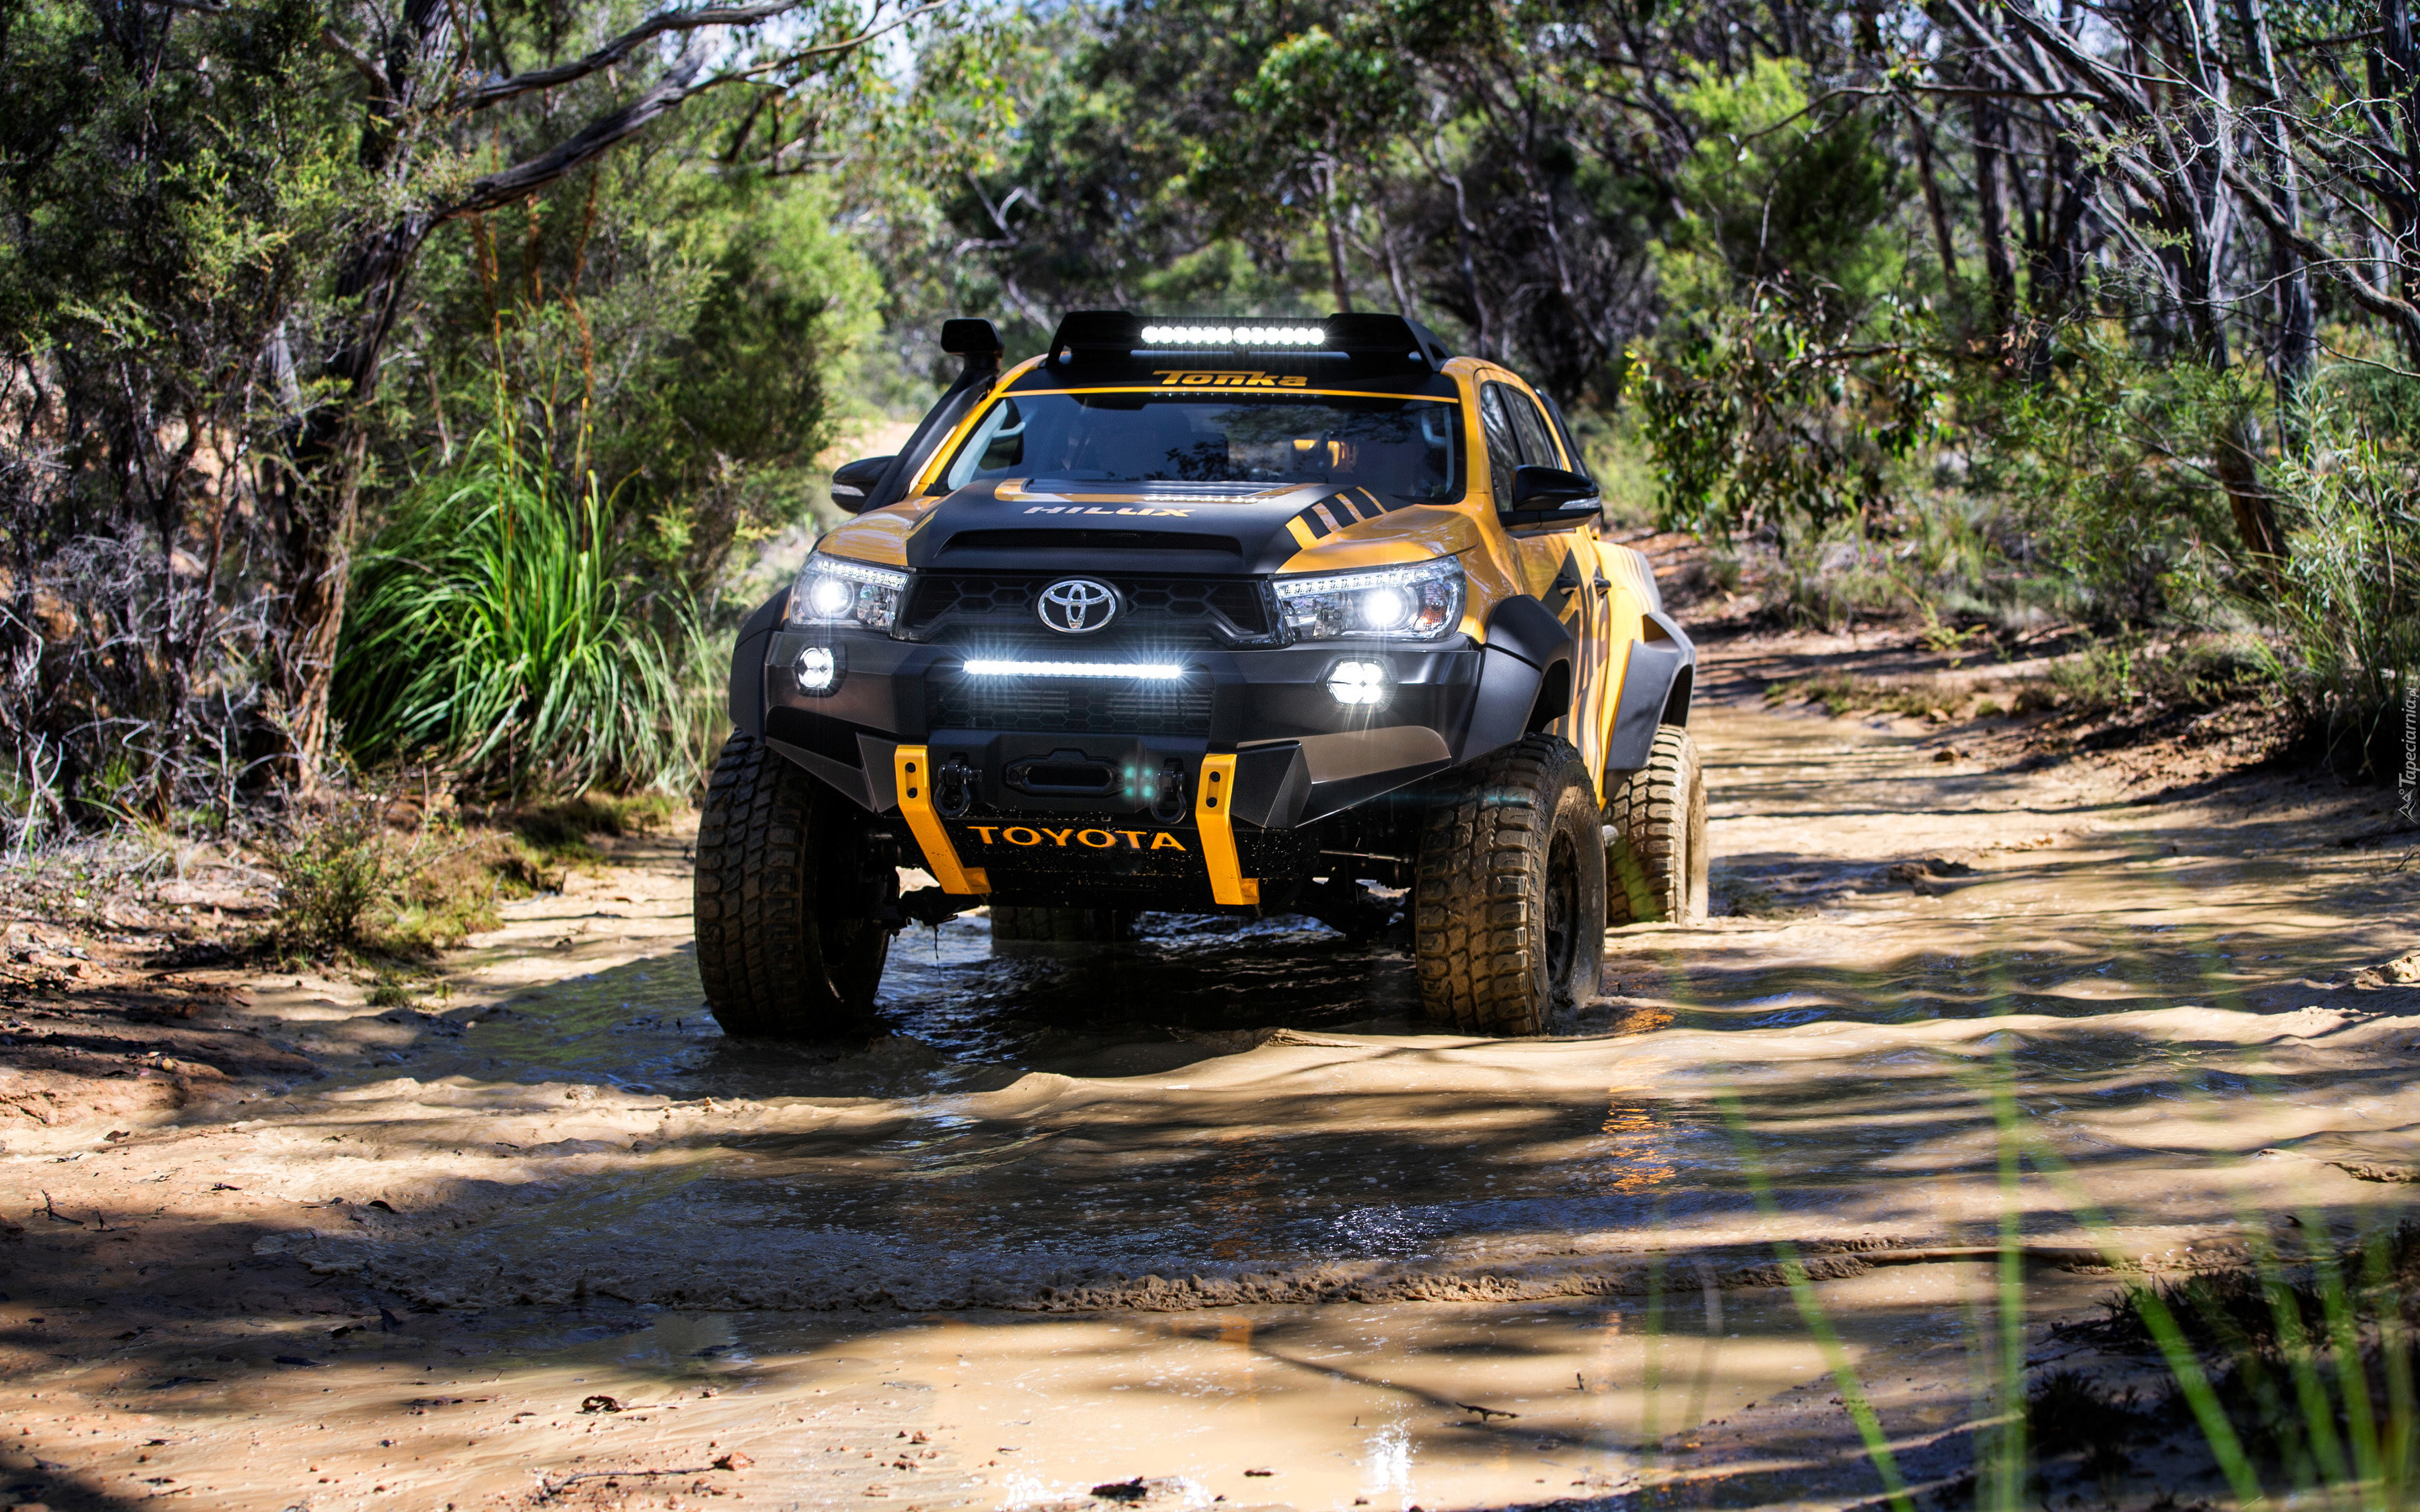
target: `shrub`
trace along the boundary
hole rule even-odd
[[[2283,561],[2263,570],[2237,574],[2224,585],[2237,604],[2277,633],[2261,658],[2334,760],[2367,776],[2381,777],[2399,768],[2399,708],[2420,668],[2420,386],[2393,374],[2339,373],[2334,393],[2310,409],[2307,445],[2285,458],[2275,474],[2276,503],[2288,548]]]
[[[356,796],[320,819],[295,825],[261,847],[267,867],[279,881],[279,893],[267,943],[284,955],[327,957],[356,955],[423,959],[460,942],[471,933],[499,926],[501,902],[561,887],[564,874],[546,855],[511,835],[430,826],[408,836],[392,831],[380,817],[380,805],[373,796]]]
[[[280,887],[271,927],[275,944],[283,949],[308,953],[349,949],[362,945],[373,910],[391,895],[394,884],[383,826],[363,812],[349,812],[298,830],[266,847],[266,861]]]

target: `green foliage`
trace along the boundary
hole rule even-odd
[[[1962,394],[1960,421],[1976,443],[1975,490],[2009,498],[2022,514],[2032,546],[2071,585],[2071,609],[2104,632],[2158,623],[2191,601],[2203,552],[2224,554],[2233,532],[2211,457],[2212,438],[2243,403],[2242,378],[2192,363],[2177,364],[2148,359],[2107,325],[2075,326],[2061,333],[2055,362],[2032,381],[2013,382],[1991,370],[1971,377]]]
[[[734,548],[803,516],[812,464],[846,408],[843,395],[880,300],[869,263],[838,228],[831,193],[812,182],[732,183],[636,152],[534,206],[525,235],[508,238],[502,224],[480,221],[440,235],[417,325],[440,400],[429,413],[396,415],[398,455],[458,452],[449,415],[507,410],[520,454],[570,481],[597,473],[611,532],[640,559],[702,595],[710,595]]]
[[[1663,525],[1719,539],[1738,531],[1769,530],[1784,540],[1845,519],[1889,513],[1901,494],[1899,465],[1941,435],[1947,368],[1924,347],[1925,325],[1918,313],[1886,300],[1877,321],[1879,341],[1845,343],[1828,332],[1835,323],[1823,301],[1767,285],[1742,304],[1717,306],[1682,332],[1634,354],[1628,395],[1638,407],[1659,476],[1658,515]]]
[[[1676,177],[1675,192],[1686,213],[1659,249],[1659,268],[1668,288],[1681,308],[1720,301],[1737,290],[1753,300],[1760,285],[1780,282],[1830,292],[1829,313],[1834,321],[1854,321],[1875,301],[1902,285],[1903,260],[1887,228],[1900,187],[1892,161],[1881,148],[1878,121],[1868,112],[1811,106],[1805,88],[1806,67],[1795,60],[1766,57],[1730,78],[1695,60],[1687,65],[1692,80],[1675,100],[1696,129],[1697,144]]]
[[[675,648],[696,633],[683,600],[658,603],[653,620],[628,575],[633,554],[610,536],[607,509],[595,486],[567,496],[551,472],[520,453],[510,429],[481,433],[458,462],[415,481],[361,556],[337,670],[337,704],[352,747],[369,760],[434,759],[459,764],[473,778],[517,792],[540,787],[577,789],[602,780],[688,789],[696,775],[683,761],[686,712],[673,669]]]
[[[2341,372],[2305,413],[2306,444],[2283,455],[2274,474],[2277,507],[2288,548],[2284,561],[2264,571],[2238,572],[2223,579],[2236,603],[2278,633],[2261,647],[2267,664],[2337,761],[2380,779],[2401,770],[2401,711],[2420,679],[2420,381],[2355,368]]]

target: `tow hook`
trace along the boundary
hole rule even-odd
[[[1187,776],[1182,761],[1172,758],[1166,762],[1158,779],[1151,809],[1152,815],[1164,824],[1178,824],[1189,814]]]
[[[975,774],[962,757],[954,756],[934,774],[934,800],[936,810],[944,817],[954,818],[964,815],[970,808],[975,786]]]

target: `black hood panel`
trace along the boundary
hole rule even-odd
[[[983,572],[1072,572],[1226,575],[1272,573],[1302,548],[1289,523],[1336,492],[1326,484],[1267,486],[1238,484],[1089,484],[1015,479],[969,485],[930,509],[905,543],[908,565],[921,570],[950,569]]]

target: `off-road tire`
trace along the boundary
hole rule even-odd
[[[751,736],[730,738],[710,779],[699,825],[694,872],[694,925],[698,964],[710,1011],[729,1035],[790,1040],[826,1039],[863,1028],[870,1021],[892,932],[872,916],[896,888],[895,871],[871,856],[861,817],[853,805]]]
[[[1131,909],[994,905],[990,908],[991,931],[994,943],[1074,944],[1113,944],[1132,940],[1139,913]]]
[[[1605,810],[1609,925],[1655,922],[1689,925],[1704,921],[1708,907],[1710,856],[1707,839],[1707,800],[1702,767],[1694,741],[1684,728],[1668,724],[1659,727],[1648,765],[1627,776],[1609,795]]]
[[[1555,1011],[1598,992],[1606,898],[1604,852],[1593,782],[1578,751],[1561,738],[1542,733],[1473,763],[1440,779],[1423,822],[1413,892],[1414,954],[1423,1011],[1466,1032],[1509,1035],[1541,1034]]]

